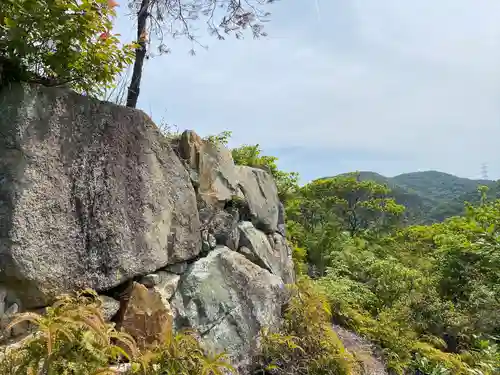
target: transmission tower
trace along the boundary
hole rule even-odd
[[[481,175],[482,179],[486,180],[490,179],[488,177],[488,168],[486,163],[483,163],[481,167]]]

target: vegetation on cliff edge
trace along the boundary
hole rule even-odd
[[[431,225],[410,225],[405,219],[403,207],[394,200],[389,186],[378,181],[364,179],[355,173],[330,178],[320,179],[301,187],[296,185],[286,202],[288,239],[294,246],[294,258],[297,270],[313,277],[315,283],[328,297],[334,321],[369,339],[381,349],[389,370],[394,374],[455,375],[467,374],[491,375],[500,373],[500,266],[500,202],[487,186],[479,187],[475,203],[463,203],[463,214]]]

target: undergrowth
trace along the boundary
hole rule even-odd
[[[53,306],[47,308],[45,314],[23,313],[14,318],[8,328],[27,321],[35,326],[34,332],[17,347],[2,353],[0,363],[0,375],[109,375],[118,373],[116,365],[128,363],[127,374],[148,375],[175,375],[179,374],[206,375],[220,375],[235,374],[236,370],[229,364],[224,353],[212,356],[205,354],[193,332],[174,333],[171,329],[166,335],[162,343],[157,343],[141,351],[132,337],[126,333],[117,331],[112,323],[106,323],[103,317],[100,300],[95,292],[87,290],[74,295],[61,296]]]
[[[346,351],[342,343],[334,331],[331,324],[331,314],[327,297],[306,277],[301,277],[296,285],[292,287],[292,297],[286,309],[283,329],[277,333],[267,329],[263,331],[261,342],[261,353],[257,360],[256,374],[291,375],[349,375],[358,373],[356,361],[350,353]]]

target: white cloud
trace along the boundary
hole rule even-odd
[[[335,174],[339,168],[370,169],[390,174],[422,169],[437,169],[475,178],[483,161],[488,161],[495,176],[500,178],[500,156],[496,145],[500,136],[500,24],[498,18],[500,3],[495,0],[473,0],[403,2],[398,0],[357,0],[348,2],[320,0],[321,24],[317,18],[314,2],[281,2],[272,6],[273,20],[269,27],[271,38],[265,40],[223,41],[207,40],[209,51],[199,50],[196,58],[187,56],[189,45],[185,42],[174,42],[172,55],[147,61],[140,104],[148,113],[151,106],[155,118],[161,117],[166,109],[168,119],[184,128],[193,128],[204,134],[231,129],[236,143],[259,143],[266,149],[295,148],[305,156],[286,166],[305,172],[313,162],[319,175]],[[318,165],[318,154],[310,161],[305,150],[321,150],[325,164]],[[129,26],[120,20],[120,30]],[[369,156],[355,159],[356,153]],[[338,160],[328,160],[330,153]],[[388,154],[399,160],[387,159]]]

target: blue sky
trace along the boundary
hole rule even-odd
[[[279,157],[280,168],[300,173],[304,182],[318,177],[356,170],[372,170],[389,176],[412,171],[435,169],[469,178],[479,178],[483,161],[487,163],[490,178],[500,178],[500,12],[500,2],[496,0],[411,1],[393,0],[320,0],[318,9],[314,0],[281,0],[267,8],[272,12],[271,20],[266,26],[269,38],[253,40],[249,34],[244,40],[228,39],[222,42],[205,36],[200,39],[209,49],[198,48],[195,58],[187,54],[191,46],[186,40],[167,41],[173,53],[147,60],[138,106],[158,121],[163,118],[182,129],[193,129],[203,136],[227,130],[233,131],[231,145],[260,143],[265,153]],[[125,0],[120,0],[119,16],[115,28],[128,41],[135,35],[134,24],[126,15],[128,11]],[[200,24],[200,36],[205,31]]]

